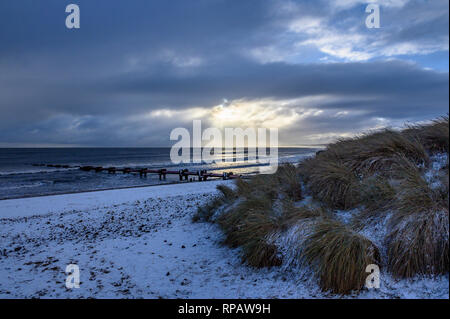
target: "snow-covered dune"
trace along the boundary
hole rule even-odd
[[[216,185],[231,181],[210,181],[206,182],[146,187],[0,201],[0,297],[5,298],[176,298],[320,298],[339,297],[322,293],[314,280],[308,276],[301,277],[297,270],[288,271],[278,268],[256,270],[242,264],[237,250],[221,246],[222,232],[215,225],[207,223],[192,223],[191,219],[198,206],[208,202],[216,193]],[[355,298],[390,298],[401,297],[448,298],[448,277],[433,279],[419,279],[408,281],[381,280],[380,290],[364,291]],[[76,264],[80,267],[81,288],[67,289],[65,285],[66,276],[65,269],[68,264]]]

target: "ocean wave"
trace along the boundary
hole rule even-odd
[[[72,170],[78,170],[78,168],[67,168],[63,169],[59,168],[42,168],[38,169],[17,169],[5,171],[0,171],[0,176],[18,175],[29,174],[42,174],[51,173],[64,172]]]
[[[29,184],[21,184],[19,185],[11,184],[7,186],[0,186],[0,191],[8,191],[18,189],[28,188],[32,188],[44,186],[46,185],[46,183],[42,181],[43,182],[36,182]]]
[[[217,169],[222,165],[224,169],[233,168],[239,168],[266,165],[256,162],[248,162],[248,156],[244,156],[242,157],[231,157],[215,158],[211,164],[204,161],[200,163],[194,163],[192,162],[175,164],[170,161],[146,162],[128,162],[116,163],[112,162],[96,163],[91,163],[88,165],[106,167],[114,167],[147,168],[151,169],[164,168],[172,168],[176,167],[181,168],[198,167],[202,167],[215,165],[219,166],[213,168]],[[65,172],[79,169],[78,167],[86,165],[81,163],[74,163],[69,166],[76,166],[76,167],[64,168],[41,167],[37,168],[17,168],[5,171],[0,171],[0,176],[9,176],[27,174],[41,174]],[[278,158],[278,163],[288,162],[292,163],[299,162],[303,159],[314,154],[314,152],[301,154],[292,154],[280,156]],[[274,161],[275,157],[263,156],[262,159],[263,163],[269,161]],[[226,161],[232,158],[234,161]],[[232,163],[234,166],[227,165]]]

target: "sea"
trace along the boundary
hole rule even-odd
[[[219,159],[213,163],[188,163],[174,164],[170,158],[170,148],[0,148],[0,200],[26,197],[100,190],[153,185],[179,182],[179,177],[175,175],[167,175],[166,180],[160,181],[158,174],[149,174],[145,177],[141,177],[136,173],[127,174],[119,173],[110,175],[106,172],[82,171],[77,166],[145,168],[152,169],[165,168],[169,170],[187,169],[191,171],[204,170],[214,173],[232,172],[236,174],[246,175],[257,174],[261,165],[258,161],[249,161],[245,152],[236,152],[236,150],[223,151],[214,156]],[[297,163],[306,157],[313,155],[321,147],[287,147],[278,149],[278,163]],[[35,166],[48,164],[69,165],[71,168],[55,168],[44,166]],[[266,160],[274,155],[267,151]],[[227,158],[225,163],[222,159]]]

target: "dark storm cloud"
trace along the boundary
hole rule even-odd
[[[67,30],[64,24],[66,3],[56,0],[40,1],[23,0],[0,2],[0,143],[63,143],[87,145],[167,145],[171,128],[190,124],[187,120],[179,118],[151,119],[147,121],[135,121],[153,110],[187,110],[194,107],[207,108],[220,104],[224,98],[231,100],[256,100],[267,99],[275,101],[304,98],[306,102],[291,106],[293,111],[308,108],[324,110],[323,115],[311,118],[303,126],[302,134],[318,134],[325,131],[343,133],[373,125],[373,118],[416,120],[428,119],[448,112],[448,72],[427,70],[416,64],[399,60],[381,61],[319,63],[323,53],[316,51],[316,61],[306,63],[279,58],[280,62],[262,63],[250,54],[253,49],[274,45],[283,50],[285,44],[298,41],[288,29],[292,21],[301,16],[322,17],[334,22],[333,27],[345,34],[352,20],[360,20],[361,5],[340,11],[329,7],[329,3],[318,5],[316,1],[228,1],[222,0],[172,1],[73,1],[81,7],[81,30]],[[427,9],[425,18],[410,19],[416,12],[413,2],[404,6],[403,22],[379,40],[387,46],[406,43],[431,43],[427,49],[435,47],[434,40],[448,39],[448,31],[443,31],[442,26],[448,23],[448,4]],[[299,131],[286,128],[285,140],[292,144]],[[350,113],[344,118],[332,118],[340,109]],[[307,35],[299,34],[303,41]],[[316,100],[308,98],[324,96]]]
[[[68,3],[58,0],[37,1],[33,0],[20,0],[18,1],[3,1],[0,5],[0,14],[2,26],[0,33],[5,48],[2,52],[23,53],[23,49],[36,51],[53,49],[65,51],[74,50],[78,53],[87,47],[97,47],[105,45],[111,48],[120,48],[124,51],[133,51],[138,48],[149,47],[156,49],[169,46],[187,49],[212,49],[222,42],[230,45],[249,40],[235,36],[241,32],[251,33],[265,25],[269,14],[263,1],[253,0],[242,1],[206,0],[186,1],[182,0],[160,1],[136,0],[132,1],[110,0],[82,0],[74,1],[81,9],[82,29],[75,31],[66,29],[64,23],[66,16],[65,7]],[[126,48],[126,44],[134,47]]]

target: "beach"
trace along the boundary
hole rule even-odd
[[[192,217],[198,206],[210,201],[217,193],[216,186],[220,184],[232,185],[232,181],[213,181],[123,189],[7,200],[0,201],[0,226],[1,230],[0,261],[0,298],[338,298],[342,296],[323,293],[311,276],[302,276],[300,272],[278,267],[257,269],[249,267],[242,263],[238,249],[231,249],[220,244],[224,236],[218,226],[208,223],[192,223]],[[395,281],[386,274],[382,279],[380,289],[365,290],[358,294],[345,297],[353,298],[448,298],[448,276]],[[78,264],[80,271],[80,288],[67,289],[65,284],[66,276],[65,269],[68,264]]]

